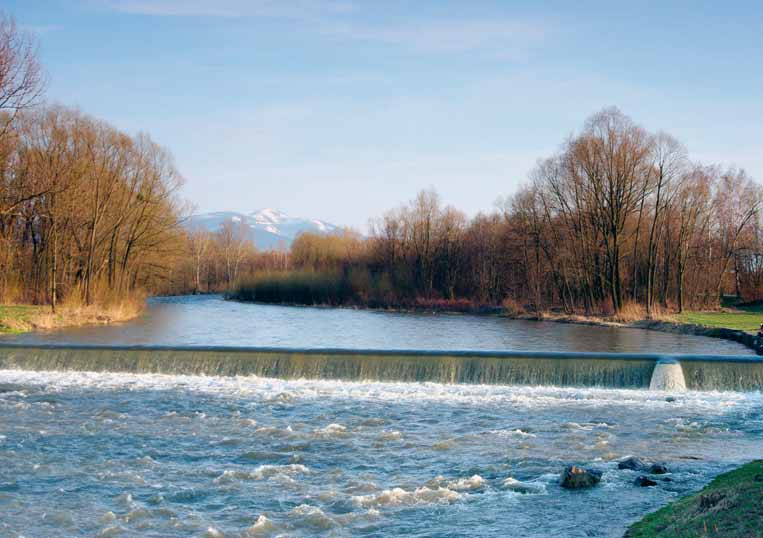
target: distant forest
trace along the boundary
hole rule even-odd
[[[763,246],[761,242],[761,217],[762,189],[742,170],[692,162],[685,147],[665,132],[650,133],[612,107],[591,116],[578,134],[567,139],[558,153],[538,162],[526,185],[509,198],[498,201],[496,211],[469,219],[455,207],[443,206],[435,190],[423,191],[407,205],[390,211],[374,222],[368,239],[346,234],[340,237],[300,236],[291,249],[288,274],[259,274],[240,281],[232,294],[246,300],[295,303],[357,304],[378,307],[413,307],[470,310],[499,305],[510,310],[542,311],[555,308],[567,313],[616,314],[635,305],[648,316],[658,311],[718,307],[724,293],[750,302],[763,296]]]
[[[182,179],[169,152],[144,134],[131,136],[78,110],[44,103],[45,74],[37,59],[34,39],[9,18],[0,16],[0,301],[55,305],[64,300],[87,305],[134,295],[227,292],[235,298],[267,302],[461,310],[496,308],[541,312],[553,308],[569,313],[617,313],[636,305],[649,316],[659,311],[717,307],[725,293],[748,301],[763,298],[763,246],[761,242],[761,188],[743,170],[691,162],[686,149],[669,134],[648,132],[617,109],[606,109],[590,117],[579,132],[565,140],[559,152],[540,161],[518,193],[497,203],[494,211],[469,218],[455,207],[444,206],[434,189],[421,192],[414,200],[373,220],[368,237],[349,230],[332,235],[302,234],[288,251],[257,252],[242,228],[230,222],[216,233],[185,227],[190,208],[178,196]]]

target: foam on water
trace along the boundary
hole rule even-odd
[[[463,498],[462,494],[449,488],[443,487],[432,487],[425,486],[410,490],[406,490],[402,488],[395,488],[384,490],[376,494],[357,496],[352,497],[352,502],[363,508],[391,506],[411,506],[421,504],[446,504],[455,502]]]
[[[239,377],[188,376],[180,375],[74,372],[45,372],[14,370],[0,370],[0,377],[16,384],[41,386],[52,392],[83,388],[111,391],[172,391],[180,389],[228,398],[233,397],[262,396],[268,400],[288,401],[298,393],[300,399],[319,400],[329,394],[334,398],[354,399],[365,398],[381,401],[411,400],[425,402],[452,402],[460,405],[507,404],[540,408],[565,404],[588,406],[601,406],[615,402],[643,408],[668,408],[685,407],[708,410],[762,400],[761,392],[703,391],[692,391],[667,399],[663,391],[653,391],[622,389],[477,385],[456,385],[432,383],[404,383],[358,382],[331,380],[285,380],[253,376]],[[271,432],[274,428],[260,427],[257,432]],[[31,405],[22,400],[13,404],[22,407]],[[593,427],[572,423],[567,423],[567,427]],[[508,434],[522,436],[521,429]],[[169,411],[167,417],[178,415],[175,411]],[[24,396],[22,392],[3,394]],[[327,429],[342,426],[327,424]],[[395,432],[385,432],[396,437]]]
[[[274,479],[282,478],[293,479],[294,475],[307,474],[311,471],[306,466],[297,464],[291,464],[289,465],[262,465],[258,467],[253,471],[231,470],[227,470],[221,475],[215,479],[214,483],[222,483],[234,481],[250,481]]]
[[[507,477],[502,483],[503,487],[512,491],[523,494],[542,494],[546,493],[546,489],[545,484],[538,482],[526,482],[518,480],[512,477]]]
[[[277,531],[277,527],[264,515],[260,515],[252,526],[247,529],[247,536],[256,537],[261,537],[268,536]]]

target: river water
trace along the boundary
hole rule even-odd
[[[0,536],[30,537],[89,536],[212,537],[370,537],[621,536],[628,524],[673,499],[700,487],[717,474],[763,453],[763,396],[758,392],[690,392],[673,396],[644,390],[291,380],[265,378],[0,370]],[[620,332],[593,327],[523,323],[467,316],[421,316],[241,305],[208,298],[157,300],[143,319],[126,325],[23,337],[27,341],[368,347],[609,350],[740,353],[724,342],[641,331]],[[635,472],[617,470],[616,460],[631,455],[665,462],[672,472],[651,489],[634,486]],[[571,462],[604,470],[602,483],[589,491],[566,491],[559,486],[559,472]],[[321,318],[309,331],[308,318]]]
[[[151,299],[147,312],[135,321],[100,327],[87,327],[20,335],[10,340],[27,343],[56,342],[96,344],[133,344],[254,346],[303,348],[482,350],[515,350],[729,354],[744,355],[753,353],[741,344],[713,338],[671,334],[645,330],[517,320],[489,316],[459,315],[407,314],[344,309],[291,307],[242,303],[223,300],[221,296],[183,296]]]

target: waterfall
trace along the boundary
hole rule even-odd
[[[527,352],[350,350],[200,347],[129,346],[125,347],[48,345],[30,346],[7,344],[0,346],[0,369],[149,373],[221,376],[251,375],[289,379],[337,379],[341,380],[575,386],[589,386],[623,388],[650,388],[662,390],[760,390],[763,386],[763,360],[746,357],[677,356],[672,361],[658,355],[640,354]]]

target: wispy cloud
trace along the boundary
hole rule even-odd
[[[363,4],[346,0],[103,0],[110,9],[124,13],[170,17],[197,16],[239,18],[250,17],[294,19],[309,23],[312,30],[323,36],[349,41],[381,44],[421,53],[489,52],[504,56],[515,56],[542,42],[551,31],[551,26],[546,20],[542,23],[511,18],[491,18],[424,20],[418,21],[374,23],[367,19]]]
[[[420,52],[435,52],[440,53],[469,52],[489,50],[497,52],[524,48],[542,41],[549,31],[549,27],[538,24],[510,19],[496,20],[452,20],[428,21],[417,24],[377,26],[354,24],[327,26],[321,30],[325,34],[362,41],[382,43]]]
[[[106,0],[107,6],[114,10],[126,13],[156,16],[199,16],[222,17],[267,17],[298,18],[309,17],[323,14],[340,13],[352,10],[351,4],[342,0],[292,0],[287,2],[282,0],[127,0]]]

